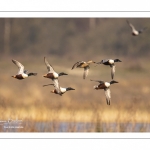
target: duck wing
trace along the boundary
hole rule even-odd
[[[106,88],[104,89],[106,98],[107,105],[110,105],[111,97],[111,93],[109,88]]]
[[[83,61],[79,61],[75,63],[72,68],[73,69],[76,67],[80,66],[86,62]]]
[[[130,26],[133,31],[136,31],[135,27],[127,20],[128,25]]]
[[[24,67],[21,63],[16,60],[12,60],[12,61],[19,69],[18,74],[23,74],[24,72]]]
[[[58,79],[52,79],[52,80],[54,84],[54,86],[56,90],[59,95],[63,95],[62,94],[59,83]]]
[[[55,84],[45,84],[47,85],[43,85],[43,87],[51,85],[55,86],[53,85]]]
[[[115,72],[115,65],[111,65],[111,74],[112,80],[114,78]]]
[[[105,81],[96,80],[92,80],[90,81],[100,82],[98,83],[103,84],[104,82]]]
[[[84,68],[83,78],[84,80],[87,76],[89,72],[90,67],[88,66]]]
[[[50,65],[46,59],[46,57],[44,57],[44,60],[45,64],[47,67],[49,73],[55,72],[52,66],[53,65]]]

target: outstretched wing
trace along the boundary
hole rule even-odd
[[[43,87],[46,86],[53,85],[54,87],[54,84],[46,84],[48,85],[43,85]]]
[[[128,25],[132,28],[131,29],[135,31],[136,30],[134,26],[127,20]]]
[[[103,84],[104,82],[105,81],[96,80],[92,80],[90,81],[100,82],[98,83]]]
[[[87,77],[90,67],[88,66],[84,68],[83,79],[85,79]]]
[[[79,61],[75,63],[72,68],[73,70],[76,66],[77,68],[80,64],[81,65],[85,63],[84,61]]]
[[[49,73],[55,72],[53,68],[48,62],[46,59],[46,57],[44,57],[44,61],[47,67]]]
[[[114,78],[115,72],[115,65],[111,65],[111,74],[112,80]]]
[[[106,98],[107,105],[110,105],[111,97],[111,93],[109,88],[106,88],[104,89]]]
[[[24,66],[19,62],[15,60],[12,60],[12,61],[19,69],[18,74],[23,74],[24,72]]]

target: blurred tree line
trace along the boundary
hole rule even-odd
[[[73,57],[77,57],[80,55],[87,55],[91,56],[98,55],[105,55],[112,56],[110,55],[133,56],[143,56],[145,57],[150,55],[150,32],[149,28],[142,34],[134,38],[131,34],[131,30],[126,22],[126,18],[0,18],[0,50],[1,54],[10,55],[18,55],[22,54],[33,55],[49,54],[58,56]],[[150,22],[150,18],[130,18],[128,19],[137,29],[141,29],[143,27],[149,27]]]

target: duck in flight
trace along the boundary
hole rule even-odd
[[[93,63],[97,63],[91,60],[87,62],[83,61],[79,61],[74,64],[72,68],[72,69],[77,68],[84,68],[83,78],[84,80],[87,76],[90,68],[90,64]]]
[[[24,70],[24,66],[19,62],[16,60],[12,59],[12,61],[19,69],[18,73],[17,74],[12,76],[14,78],[21,80],[26,78],[30,76],[35,76],[38,74],[36,73],[29,73],[27,74],[28,71],[26,70]]]
[[[70,87],[64,88],[60,87],[60,89],[61,95],[57,89],[58,88],[54,85],[56,84],[46,84],[48,85],[43,85],[43,87],[46,86],[52,85],[56,88],[50,92],[57,94],[58,94],[62,96],[62,94],[63,94],[67,91],[72,90],[76,90],[74,88]]]
[[[44,61],[47,68],[48,69],[48,73],[42,76],[46,78],[52,79],[53,83],[54,83],[55,87],[56,88],[58,93],[61,95],[60,87],[59,84],[58,77],[64,75],[69,75],[63,72],[59,73],[55,72],[55,71],[52,66],[53,65],[50,65],[46,59],[46,57],[44,57]]]
[[[106,98],[107,105],[110,105],[111,99],[110,85],[115,83],[119,83],[118,82],[113,80],[110,82],[106,82],[98,80],[90,80],[92,81],[99,82],[99,85],[96,85],[95,84],[94,89],[99,90],[100,89],[104,89]]]
[[[148,28],[146,27],[145,27],[139,30],[136,30],[134,26],[127,20],[128,25],[131,27],[133,37],[134,36],[136,36],[140,34],[146,29]]]
[[[115,62],[122,62],[122,61],[118,59],[113,59],[115,60],[111,59],[107,59],[103,60],[100,60],[102,61],[97,63],[97,64],[101,64],[108,65],[111,67],[111,74],[112,80],[114,77],[115,73],[115,69],[116,65],[115,67]]]

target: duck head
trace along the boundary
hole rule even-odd
[[[118,82],[114,80],[113,80],[109,83],[111,84],[118,83],[120,82]]]
[[[70,87],[66,88],[66,91],[72,90],[76,90],[73,88]]]
[[[69,75],[63,72],[62,72],[58,74],[60,76],[65,75]]]
[[[122,61],[118,59],[114,59],[114,62],[122,62]]]

